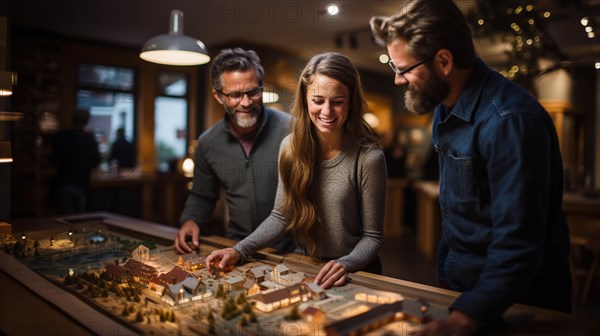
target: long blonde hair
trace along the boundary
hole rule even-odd
[[[306,252],[312,256],[317,256],[317,245],[315,239],[317,224],[320,220],[317,206],[313,198],[318,184],[316,179],[319,171],[319,144],[316,134],[316,130],[309,116],[307,98],[307,88],[313,81],[317,74],[338,80],[348,88],[350,96],[348,117],[344,125],[346,139],[357,142],[362,146],[372,146],[380,143],[362,117],[367,108],[358,71],[348,58],[338,53],[332,52],[324,52],[311,58],[301,73],[296,91],[295,98],[291,111],[293,118],[290,144],[283,149],[280,157],[279,170],[285,190],[285,200],[283,206],[283,210],[288,220],[287,230],[292,233],[297,243],[305,248]]]

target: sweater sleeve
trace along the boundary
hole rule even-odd
[[[382,151],[378,149],[369,151],[362,155],[359,167],[359,182],[360,189],[358,197],[360,198],[362,236],[354,248],[349,254],[337,259],[340,264],[345,267],[347,271],[352,272],[360,271],[376,258],[383,241],[383,228],[386,200],[387,174],[385,160],[385,158]]]

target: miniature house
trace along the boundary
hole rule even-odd
[[[337,321],[326,326],[325,331],[327,336],[349,335],[349,336],[366,334],[387,324],[397,321],[408,321],[421,324],[426,321],[429,308],[429,304],[422,300],[405,300],[392,303],[379,305],[361,314],[356,315],[346,319]]]
[[[179,256],[178,259],[177,264],[182,267],[188,271],[193,272],[204,267],[203,260],[198,254],[194,253],[187,253],[189,254],[184,254]]]
[[[232,291],[239,290],[242,288],[242,284],[244,280],[244,278],[240,276],[237,276],[226,279],[224,283],[224,289],[228,291]]]
[[[173,285],[168,285],[165,289],[162,297],[162,301],[173,306],[190,302],[211,296],[211,293],[206,291],[206,287],[203,282],[194,277],[190,276],[181,282]]]
[[[320,286],[313,282],[304,284],[306,286],[310,293],[312,299],[315,300],[321,300],[326,298],[327,296],[324,289]]]
[[[260,292],[260,286],[255,282],[251,279],[247,278],[242,282],[242,289],[244,289],[245,290],[247,295],[249,296],[257,294]]]
[[[330,324],[325,327],[326,335],[330,336],[349,335],[347,336],[362,335],[368,333],[390,323],[400,319],[395,316],[402,310],[402,300],[394,303],[379,305],[361,314],[356,315],[346,319],[337,321]]]
[[[169,285],[173,285],[181,282],[185,280],[191,274],[178,266],[174,266],[172,270],[166,273],[160,274],[151,280],[149,288],[160,294],[163,293],[164,288]]]
[[[260,283],[266,280],[266,278],[272,271],[272,267],[266,265],[262,265],[260,266],[254,267],[245,272],[246,277],[251,279],[257,283]]]
[[[398,302],[404,299],[402,295],[396,293],[384,291],[377,290],[364,287],[365,288],[361,288],[361,291],[355,294],[355,300],[367,302],[372,303],[377,303],[381,304]]]
[[[273,268],[271,276],[271,281],[278,282],[280,282],[282,276],[289,274],[289,268],[285,265],[282,262],[274,267]]]
[[[310,298],[310,292],[304,284],[298,284],[266,293],[260,293],[247,298],[251,301],[255,302],[255,308],[264,312],[270,312],[277,309],[286,307],[297,302],[307,302]]]
[[[144,264],[136,260],[132,259],[128,259],[123,266],[131,276],[134,281],[145,285],[149,284],[159,273],[154,267]]]
[[[114,264],[108,264],[106,268],[106,272],[110,280],[120,283],[128,281],[130,277],[125,268],[121,266]]]
[[[140,244],[137,248],[132,251],[132,258],[141,262],[150,260],[150,249],[142,244]]]

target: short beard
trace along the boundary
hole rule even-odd
[[[430,74],[421,87],[414,84],[409,84],[405,93],[405,106],[410,112],[421,115],[433,112],[436,106],[442,102],[448,95],[450,90],[449,84],[432,70],[428,73]]]
[[[253,112],[251,116],[246,118],[247,117],[240,117],[237,113],[236,115],[235,109],[230,109],[224,106],[225,112],[229,117],[232,123],[233,122],[238,126],[242,128],[249,128],[255,126],[259,118],[260,112],[259,107],[253,107]]]

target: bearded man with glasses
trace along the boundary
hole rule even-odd
[[[268,217],[273,207],[278,180],[278,154],[281,141],[289,132],[290,114],[267,108],[263,105],[262,98],[264,79],[264,71],[259,57],[254,51],[236,48],[222,50],[213,60],[210,71],[213,97],[223,106],[225,114],[223,119],[200,135],[194,157],[194,172],[193,185],[180,219],[181,227],[176,236],[174,247],[180,253],[189,253],[194,248],[199,246],[199,236],[220,233],[210,222],[210,218],[220,194],[221,189],[224,191],[229,213],[229,220],[224,236],[240,241],[255,230],[264,219]],[[295,249],[290,237],[286,236],[271,247],[283,252],[289,252]],[[192,246],[186,241],[190,238]]]
[[[536,99],[518,86],[492,69],[476,56],[471,32],[465,18],[455,3],[449,0],[415,0],[404,2],[399,13],[389,17],[375,17],[371,19],[372,32],[377,41],[387,48],[395,75],[394,84],[406,87],[405,102],[408,109],[419,114],[433,112],[433,144],[439,160],[441,223],[441,235],[437,258],[437,274],[441,285],[461,293],[449,308],[450,312],[447,318],[424,325],[416,335],[472,335],[501,325],[503,312],[514,303],[522,303],[562,311],[570,311],[569,234],[562,212],[563,170],[557,134],[551,117]]]

